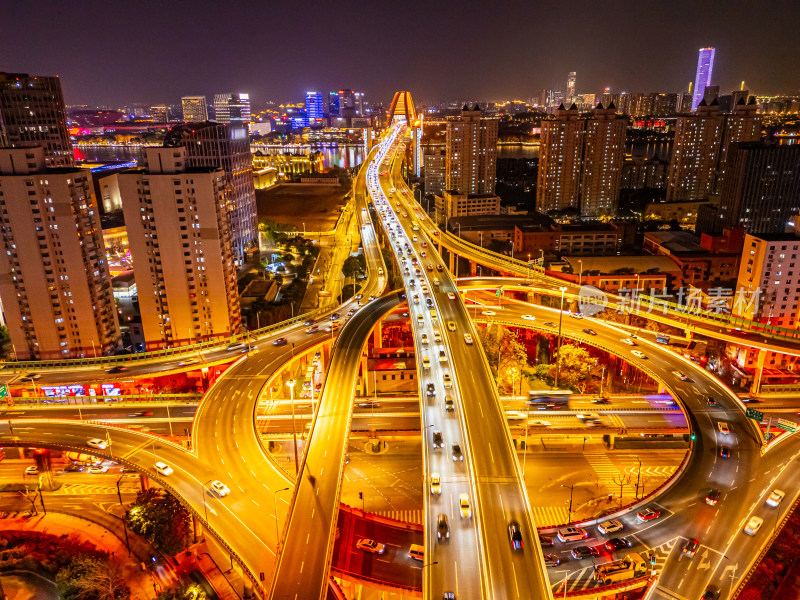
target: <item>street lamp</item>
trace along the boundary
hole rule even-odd
[[[274,492],[274,501],[275,517],[276,539],[276,552],[280,542],[280,535],[278,525],[277,500],[277,494],[284,491],[291,489],[290,487],[285,487]]]
[[[297,382],[294,380],[290,380],[285,383],[289,387],[291,398],[292,421],[293,435],[293,441],[295,462],[296,470],[296,475],[299,471],[299,464],[297,448],[297,439],[295,421],[294,398],[294,386]]]
[[[203,503],[205,518],[206,525],[207,527],[209,522],[208,520],[208,516],[206,500],[206,495],[207,491],[206,487],[209,483],[213,481],[213,479],[210,479],[202,485],[202,493]]]
[[[579,259],[579,286],[583,285],[582,284],[582,270],[583,272],[582,265],[582,259]]]
[[[560,351],[562,340],[562,325],[563,315],[564,293],[567,289],[567,287],[560,287],[559,289],[561,293],[559,320],[558,332],[557,349],[557,358],[555,383],[555,387],[558,388],[560,376],[560,360],[561,358]]]
[[[571,523],[571,515],[573,503],[573,493],[575,484],[573,483],[569,486],[562,484],[561,483],[561,487],[568,488],[570,489],[570,496],[568,512],[568,523]]]
[[[636,457],[638,464],[637,478],[636,487],[636,491],[635,496],[638,501],[639,487],[640,478],[641,470],[641,459],[638,457]]]

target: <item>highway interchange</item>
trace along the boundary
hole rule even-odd
[[[457,291],[446,270],[432,272],[440,281],[438,288],[423,270],[438,314],[438,329],[445,339],[446,364],[429,351],[430,369],[421,364],[427,350],[418,345],[419,370],[438,387],[432,402],[421,389],[420,399],[424,439],[432,439],[426,430],[441,427],[446,447],[435,450],[425,443],[423,457],[427,488],[435,468],[449,491],[433,500],[426,496],[426,561],[435,556],[424,579],[428,597],[456,587],[459,597],[548,597],[536,587],[547,583],[537,545],[528,543],[524,553],[512,553],[505,528],[511,517],[522,523],[525,540],[531,540],[534,526],[499,400],[490,376],[480,346],[464,344],[464,333],[476,333],[459,294],[453,301],[446,294]],[[762,457],[759,431],[744,416],[741,401],[705,372],[684,359],[643,339],[639,343],[649,357],[643,361],[630,355],[630,347],[620,341],[627,333],[597,320],[590,321],[598,336],[583,334],[589,320],[563,319],[566,337],[599,346],[640,366],[673,390],[687,410],[698,438],[683,476],[656,501],[665,513],[658,521],[637,526],[628,515],[621,517],[642,551],[669,549],[654,598],[699,597],[707,584],[734,586],[769,535],[769,524],[790,506],[799,489],[788,468],[800,450],[793,437]],[[260,573],[272,573],[277,543],[274,525],[287,519],[290,492],[278,497],[279,491],[292,485],[290,477],[267,457],[252,422],[256,407],[270,381],[293,355],[323,342],[327,335],[307,335],[300,324],[277,331],[294,347],[272,348],[274,336],[258,342],[254,350],[225,373],[203,399],[194,421],[191,452],[141,432],[47,419],[13,420],[4,422],[3,444],[84,447],[88,436],[112,441],[106,454],[149,474],[188,503],[197,515],[209,514],[210,527],[230,545],[256,581]],[[303,480],[292,502],[297,515],[324,484],[325,504],[332,512],[337,508],[344,457],[338,453],[338,476]],[[510,325],[543,329],[557,311],[523,303],[506,304],[497,320]],[[368,321],[377,322],[395,302],[388,297],[369,306],[349,345],[341,341],[348,327],[343,328],[338,343],[352,350],[345,362],[352,365],[369,332]],[[428,508],[433,502],[449,511],[454,543],[439,546],[432,539],[438,509]],[[702,547],[693,561],[679,558],[679,545],[669,543],[692,536],[701,537]],[[316,415],[345,423],[336,431],[347,439],[353,394],[343,394],[348,410]],[[455,410],[447,415],[442,402],[444,368],[452,375]],[[752,538],[740,532],[750,514],[763,514],[766,526]],[[472,497],[472,518],[460,520],[455,500],[465,490]],[[787,491],[787,498],[779,508],[765,508],[764,499],[774,486]],[[205,488],[216,477],[231,486],[231,495],[220,499]],[[153,472],[152,463],[167,458],[176,471],[167,481]],[[412,230],[411,218],[398,217],[403,237],[425,239],[423,232]],[[702,500],[710,484],[723,491],[717,507],[707,506]],[[386,174],[379,182],[385,196],[392,186],[405,191],[405,185]],[[454,440],[462,444],[465,465],[455,464],[449,455]],[[423,327],[414,330],[418,343],[423,333],[434,336],[429,314],[423,314]],[[364,294],[375,293],[385,286],[374,276],[374,263]],[[427,257],[419,262],[444,264],[428,240]],[[308,585],[325,588],[326,568],[321,565],[319,581]],[[718,450],[723,443],[731,448],[731,458],[721,458]],[[716,423],[724,419],[732,433],[722,435]],[[591,563],[575,562],[569,570],[584,571]],[[673,376],[674,369],[688,374],[688,382]],[[334,512],[327,513],[328,540]],[[158,363],[137,367],[157,372]],[[523,313],[537,316],[536,322],[522,319]],[[452,321],[456,331],[447,331],[442,325]],[[714,397],[719,404],[709,407],[706,397]],[[418,256],[422,247],[415,243],[413,253]],[[455,559],[462,556],[469,562],[456,564]],[[364,242],[366,252],[377,244]],[[298,558],[286,561],[298,568]],[[406,294],[413,292],[406,277]],[[291,518],[284,532],[292,532]],[[87,377],[104,375],[102,369]],[[275,521],[263,519],[271,513]]]

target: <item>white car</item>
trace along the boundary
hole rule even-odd
[[[780,504],[783,499],[785,495],[784,491],[778,489],[774,489],[771,493],[766,502],[769,506],[776,507]]]
[[[441,493],[441,479],[439,473],[435,472],[431,474],[431,478],[430,489],[431,493],[437,495]]]
[[[642,359],[646,359],[647,357],[642,351],[638,350],[632,350],[631,353],[632,354],[638,358]]]
[[[38,470],[37,466],[30,466],[25,469],[25,475],[36,475],[38,474]]]
[[[104,466],[92,466],[88,468],[87,472],[91,474],[103,474],[107,472],[108,471],[108,467]]]
[[[356,547],[361,550],[373,554],[383,554],[385,551],[385,544],[380,543],[374,540],[366,538],[362,538],[357,541]]]
[[[628,338],[625,338],[621,339],[622,342],[630,346],[635,346],[636,344],[632,339]]]
[[[219,497],[223,497],[229,495],[230,491],[229,487],[219,480],[214,480],[210,486],[211,490],[215,492]]]
[[[688,380],[688,376],[681,372],[676,370],[671,373],[683,381],[687,381]]]
[[[448,292],[447,295],[449,300],[455,300],[456,297],[454,293],[452,292]]]
[[[96,438],[93,438],[86,441],[86,446],[97,449],[102,450],[107,449],[107,444],[105,440],[100,439]]]
[[[467,345],[472,345],[473,343],[473,339],[471,335],[472,334],[466,333],[464,335],[464,340]]]
[[[532,315],[522,315],[522,318],[526,320],[533,321],[537,318],[536,317]]]
[[[617,520],[609,520],[602,523],[598,525],[598,531],[603,534],[614,533],[623,530],[623,525],[621,521]]]
[[[423,333],[422,335],[421,333],[421,342],[423,345],[427,345],[428,343],[428,338],[427,334]]]
[[[173,469],[165,463],[159,461],[154,464],[155,471],[164,476],[168,476],[173,473]]]
[[[482,311],[481,314],[487,316],[492,316],[496,315],[496,312],[492,311]]]
[[[460,514],[462,518],[469,518],[472,516],[472,512],[468,494],[462,492],[459,497]]]
[[[746,525],[743,530],[747,534],[753,536],[758,532],[763,523],[763,519],[753,515]]]

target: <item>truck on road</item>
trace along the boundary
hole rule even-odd
[[[613,583],[641,577],[647,574],[647,562],[638,554],[628,554],[623,559],[599,565],[595,568],[594,579],[601,582],[605,585],[609,585]]]

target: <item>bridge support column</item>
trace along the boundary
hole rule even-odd
[[[761,380],[767,352],[765,349],[760,349],[758,353],[754,379],[750,391],[750,395],[757,396],[760,392]]]
[[[142,491],[145,491],[150,488],[150,478],[145,475],[140,473],[139,476],[140,482],[140,486]]]
[[[455,260],[455,255],[452,251],[449,254],[449,270],[451,273],[455,273],[454,266]]]
[[[195,515],[193,513],[191,516],[192,531],[193,533],[193,539],[194,543],[197,543],[200,535],[200,524]]]
[[[374,348],[382,348],[382,320],[377,323],[373,329],[373,344]]]
[[[477,266],[475,262],[471,261],[469,261],[470,275],[471,277],[475,277],[477,274]]]

